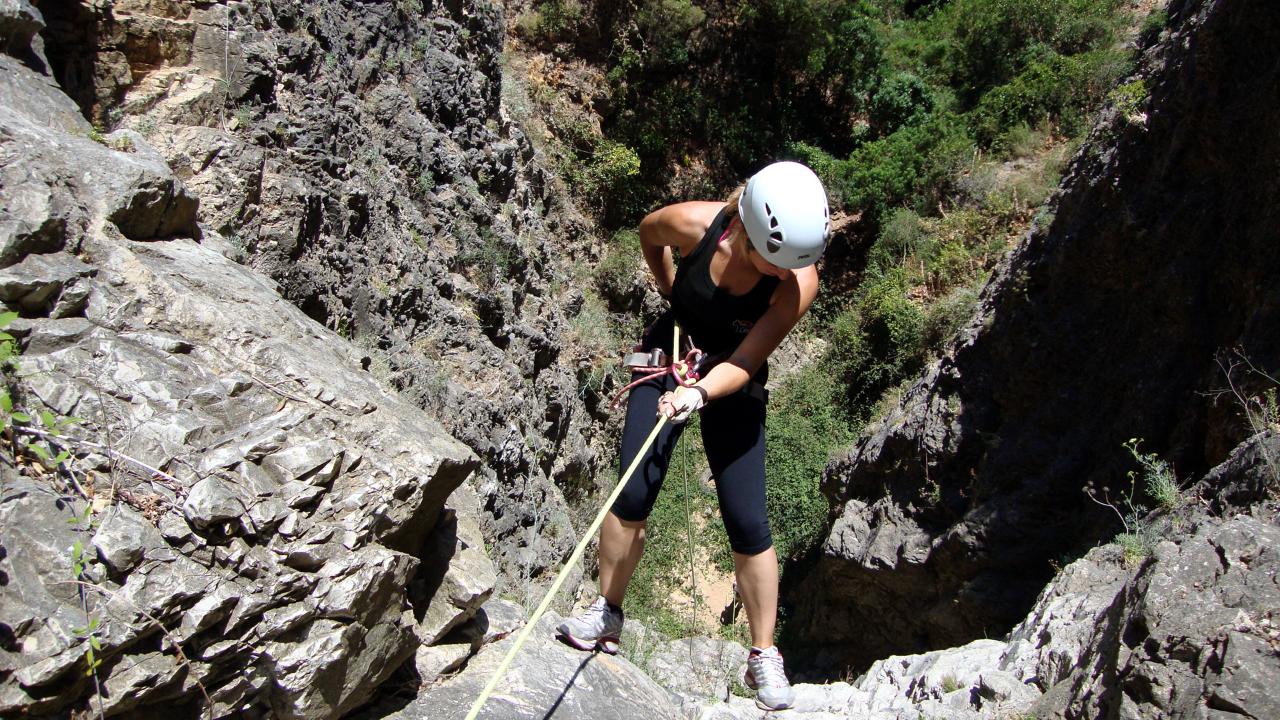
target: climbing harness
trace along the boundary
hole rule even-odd
[[[669,363],[666,353],[659,348],[646,353],[638,350],[625,357],[624,365],[631,368],[633,373],[643,373],[642,377],[634,380],[622,388],[617,394],[610,405],[610,409],[615,409],[628,392],[635,387],[649,381],[671,374],[680,386],[692,387],[700,379],[703,366],[707,362],[708,356],[696,347],[688,336],[684,336],[689,349],[682,359],[673,359]],[[677,326],[676,331],[678,337],[679,331]]]
[[[586,531],[540,603],[531,616],[489,681],[471,707],[465,720],[475,720],[484,704],[502,678],[515,656],[531,634],[538,621],[546,611],[568,575],[570,569],[577,564],[591,539],[595,537],[608,512],[620,495],[627,482],[638,467],[661,430],[668,423],[668,417],[659,414],[657,422],[652,430],[591,524]],[[673,351],[678,352],[680,333],[678,326],[674,330]],[[669,372],[665,369],[659,375]]]
[[[646,352],[636,349],[624,359],[624,365],[630,368],[633,373],[642,373],[643,375],[624,386],[615,396],[610,405],[611,410],[615,409],[624,397],[635,387],[646,382],[664,377],[669,374],[673,376],[678,384],[685,387],[692,387],[712,368],[727,359],[729,353],[709,355],[695,346],[689,336],[685,334],[686,352],[682,359],[669,362],[667,354],[661,348]],[[752,379],[740,391],[763,402],[767,400],[767,392],[764,385]]]

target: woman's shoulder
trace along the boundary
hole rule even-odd
[[[671,244],[696,244],[705,234],[725,206],[724,202],[698,201],[689,201],[666,206],[649,214],[642,222],[642,226],[647,225],[656,230],[663,236],[672,240]]]

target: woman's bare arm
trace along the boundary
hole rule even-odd
[[[779,287],[773,303],[738,346],[728,359],[714,367],[697,385],[705,390],[709,399],[724,397],[743,388],[808,309],[816,297],[818,282],[816,270],[811,266],[796,270]]]
[[[678,248],[682,256],[692,252],[724,204],[715,202],[685,202],[664,207],[649,214],[640,222],[639,233],[643,257],[654,277],[660,293],[665,296],[670,296],[674,281],[675,271],[671,247]]]

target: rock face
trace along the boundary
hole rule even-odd
[[[569,720],[675,720],[683,717],[677,700],[627,660],[599,653],[584,653],[553,640],[554,629],[563,619],[549,612],[541,621],[504,676],[504,680],[486,703],[477,718],[495,720],[540,719],[552,716]],[[469,664],[466,672],[421,692],[413,702],[392,714],[383,716],[389,720],[428,720],[465,718],[471,706],[514,641],[513,637],[483,649]]]
[[[804,647],[821,649],[816,666],[863,669],[877,657],[955,645],[1006,631],[1024,615],[1059,557],[1074,557],[1121,529],[1113,512],[1092,503],[1082,490],[1089,483],[1115,499],[1136,466],[1122,444],[1130,438],[1145,438],[1143,449],[1171,461],[1181,479],[1201,476],[1247,435],[1227,392],[1228,354],[1235,350],[1272,375],[1280,363],[1280,246],[1275,241],[1280,192],[1275,166],[1280,154],[1280,56],[1263,51],[1280,41],[1280,6],[1264,0],[1172,2],[1164,38],[1143,53],[1137,79],[1149,94],[1138,110],[1106,112],[1072,165],[1047,219],[1034,229],[984,290],[979,316],[884,420],[870,428],[846,457],[830,465],[822,482],[833,503],[833,526],[815,568],[791,595]]]
[[[207,704],[215,717],[336,718],[366,701],[384,678],[445,629],[468,623],[493,591],[495,570],[483,554],[479,497],[462,484],[479,465],[476,457],[423,412],[384,387],[363,368],[359,351],[281,298],[274,281],[223,256],[227,243],[214,228],[198,224],[198,199],[140,135],[117,132],[97,143],[69,98],[31,67],[4,56],[0,83],[0,300],[23,316],[7,327],[25,346],[16,371],[6,375],[18,407],[49,421],[16,419],[15,438],[72,454],[60,475],[24,452],[20,472],[8,451],[0,462],[0,716],[65,717],[97,695],[105,714],[135,717],[194,715]],[[86,675],[90,634],[100,646],[95,678]]]
[[[224,251],[278,282],[282,295],[313,319],[360,345],[368,368],[436,417],[483,461],[478,484],[486,512],[482,527],[507,588],[517,592],[567,555],[576,538],[563,495],[590,493],[601,463],[589,431],[604,417],[589,414],[580,382],[598,363],[578,350],[571,322],[584,301],[572,268],[576,252],[590,252],[582,225],[562,206],[531,145],[511,116],[501,79],[502,15],[493,3],[293,1],[69,3],[38,2],[46,17],[48,64],[88,116],[110,127],[133,130],[158,149],[190,192],[202,198],[197,221],[228,241]]]

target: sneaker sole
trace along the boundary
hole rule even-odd
[[[619,639],[614,637],[603,637],[594,642],[580,640],[564,630],[560,629],[557,637],[563,642],[576,649],[589,652],[599,650],[607,654],[616,655],[619,651]]]

